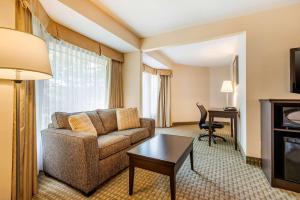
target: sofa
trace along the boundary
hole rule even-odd
[[[129,166],[129,159],[126,152],[133,147],[154,136],[155,128],[155,121],[152,119],[140,118],[140,127],[126,130],[118,131],[116,109],[98,109],[98,110],[83,112],[88,115],[96,130],[98,136],[93,136],[84,132],[73,132],[68,121],[68,117],[74,113],[55,112],[51,118],[52,122],[47,129],[42,131],[43,157],[43,169],[45,174],[55,178],[81,191],[86,195],[90,194],[98,188],[104,182],[118,173],[122,170]]]

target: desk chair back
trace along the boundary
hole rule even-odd
[[[200,116],[199,125],[200,129],[202,129],[204,124],[206,123],[207,113],[207,111],[204,106],[199,104],[200,103],[196,103],[197,106],[200,112]]]

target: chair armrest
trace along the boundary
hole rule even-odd
[[[50,175],[86,193],[92,191],[98,184],[98,163],[99,159],[97,138],[86,133],[82,132],[74,132],[70,130],[64,129],[59,129],[49,128],[42,131],[43,157],[43,165],[45,173]]]
[[[153,137],[155,134],[155,120],[150,118],[140,118],[140,121],[141,127],[145,128],[149,128],[148,129],[150,133],[150,137]]]

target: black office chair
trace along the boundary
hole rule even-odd
[[[200,112],[201,116],[200,115],[199,128],[202,129],[206,129],[204,130],[209,131],[209,122],[206,122],[207,115],[207,111],[204,106],[199,104],[200,103],[196,103],[197,106]],[[226,142],[226,140],[225,138],[214,134],[216,128],[217,129],[224,128],[224,125],[220,123],[213,122],[212,127],[213,134],[212,135],[212,140],[216,145],[216,138],[219,138]],[[209,133],[205,134],[203,134],[198,137],[198,140],[201,141],[201,138],[205,137],[209,137]]]

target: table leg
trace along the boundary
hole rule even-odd
[[[193,148],[190,153],[190,158],[191,170],[195,171],[194,170],[193,154]]]
[[[234,134],[235,146],[235,150],[237,150],[237,116],[235,116],[234,119]]]
[[[172,175],[170,175],[170,186],[171,196],[171,200],[175,200],[176,198],[176,174],[174,171]]]
[[[231,132],[231,137],[233,137],[233,118],[230,118]]]
[[[132,195],[133,193],[134,176],[134,165],[131,163],[130,162],[129,169],[129,195]]]
[[[211,116],[209,116],[209,146],[211,146],[211,141],[212,133],[212,129],[213,117]]]

